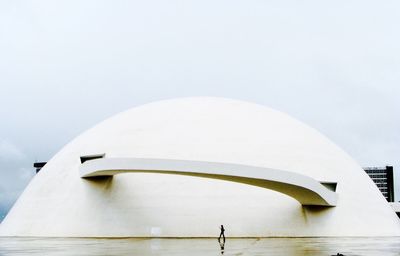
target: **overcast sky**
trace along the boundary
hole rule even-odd
[[[129,108],[161,99],[189,96],[219,96],[251,101],[283,111],[321,131],[346,151],[363,166],[395,165],[397,199],[400,199],[400,14],[400,1],[251,1],[190,1],[136,1],[70,0],[50,1],[0,0],[0,216],[6,212],[34,175],[33,162],[47,160],[74,137],[104,119]]]

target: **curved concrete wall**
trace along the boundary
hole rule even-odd
[[[13,207],[0,226],[0,234],[10,236],[133,237],[214,237],[219,235],[219,225],[223,224],[226,228],[226,234],[231,237],[306,236],[389,236],[400,235],[400,225],[397,217],[372,181],[348,155],[316,131],[282,113],[257,105],[239,101],[216,98],[188,98],[153,103],[129,110],[103,122],[78,137],[65,147],[37,174]],[[80,156],[103,153],[109,158],[147,158],[227,163],[288,171],[312,178],[317,181],[334,181],[338,183],[336,191],[338,198],[336,207],[315,207],[303,206],[293,198],[275,191],[233,182],[197,177],[143,173],[126,173],[94,181],[80,178]]]
[[[337,194],[327,188],[319,182],[309,177],[297,173],[280,170],[233,164],[198,161],[155,159],[121,158],[101,158],[85,162],[80,167],[80,174],[82,178],[92,179],[97,182],[99,177],[105,177],[123,173],[150,173],[180,175],[196,177],[200,177],[223,180],[241,183],[255,186],[280,192],[292,197],[304,206],[335,206],[337,202]]]

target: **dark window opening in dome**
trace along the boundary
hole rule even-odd
[[[334,192],[336,192],[337,184],[336,182],[321,182],[321,184],[330,190]]]
[[[104,158],[105,157],[105,153],[101,154],[99,154],[91,155],[82,156],[81,155],[80,160],[83,165],[84,162],[96,159]]]

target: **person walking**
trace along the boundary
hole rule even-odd
[[[224,244],[225,242],[225,233],[224,235],[225,230],[223,225],[221,225],[220,228],[220,234],[218,240],[219,242],[222,236],[223,239]]]

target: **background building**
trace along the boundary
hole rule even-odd
[[[47,162],[35,162],[33,165],[34,168],[36,168],[36,173],[37,173],[44,167]]]
[[[366,173],[367,173],[377,186],[389,203],[390,202],[394,202],[394,187],[393,170],[393,166],[388,166],[384,167],[365,167],[364,169]]]

